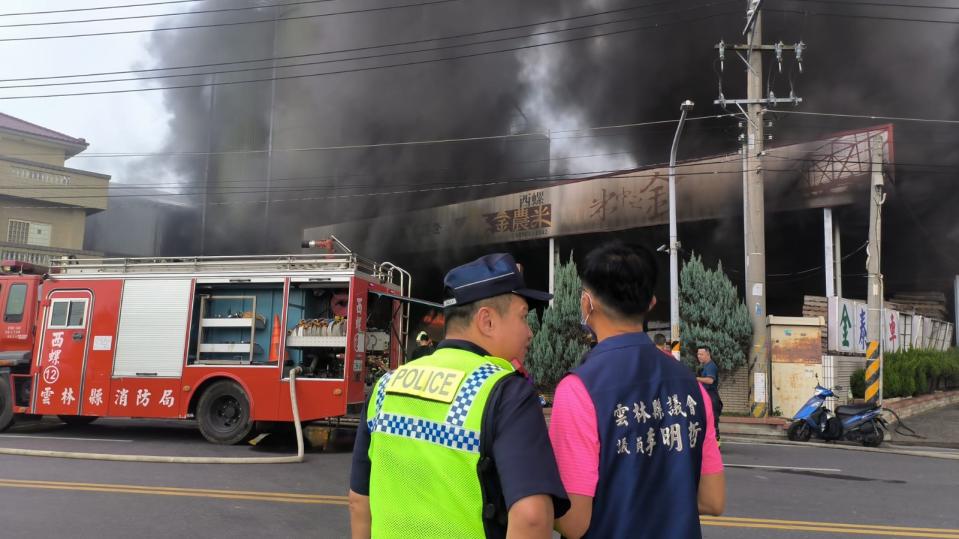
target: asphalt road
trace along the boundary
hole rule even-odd
[[[0,535],[4,538],[70,537],[74,538],[287,537],[348,537],[348,517],[344,494],[348,486],[349,453],[308,453],[304,464],[258,465],[191,465],[103,462],[0,455]],[[729,490],[728,510],[723,517],[703,519],[705,538],[912,537],[941,537],[959,539],[959,507],[955,501],[959,476],[959,461],[819,448],[813,445],[798,447],[725,440],[723,447]],[[0,436],[0,447],[11,447],[111,453],[212,456],[270,456],[293,451],[291,436],[268,437],[260,448],[215,446],[204,441],[190,423],[107,420],[85,427],[66,427],[51,423],[18,426]]]

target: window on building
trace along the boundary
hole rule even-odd
[[[51,315],[48,328],[80,328],[84,327],[84,318],[87,301],[86,299],[77,299],[75,300],[53,300],[51,307]]]
[[[26,244],[29,237],[29,222],[25,221],[9,219],[8,234],[8,242],[15,243]]]
[[[27,288],[27,284],[18,283],[11,285],[8,295],[8,298],[4,314],[4,322],[21,322],[23,319]]]
[[[14,243],[49,247],[51,243],[51,238],[52,228],[50,224],[33,222],[23,220],[11,219],[8,222],[8,231],[7,242]]]

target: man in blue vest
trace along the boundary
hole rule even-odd
[[[532,386],[515,371],[514,363],[524,359],[532,334],[526,322],[527,300],[547,301],[552,295],[527,288],[519,266],[509,254],[494,254],[450,270],[444,280],[448,299],[444,303],[446,337],[432,354],[409,363],[381,377],[363,413],[355,442],[349,492],[352,538],[441,538],[506,537],[548,539],[552,533],[554,519],[570,508],[550,445],[542,410]]]
[[[557,521],[557,530],[568,538],[701,538],[699,514],[720,515],[725,507],[725,484],[722,463],[713,431],[710,402],[704,390],[686,366],[661,352],[642,330],[644,317],[655,304],[656,262],[650,250],[613,241],[588,253],[580,272],[582,282],[581,309],[583,325],[596,334],[598,344],[586,355],[581,365],[568,374],[556,389],[549,433],[563,481],[572,503],[570,511]]]

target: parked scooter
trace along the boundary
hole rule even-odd
[[[832,390],[817,384],[814,395],[807,402],[795,415],[787,433],[789,440],[806,442],[813,436],[827,441],[844,440],[860,442],[867,447],[878,447],[884,439],[888,425],[882,417],[882,409],[871,404],[861,404],[837,406],[834,415],[825,405],[826,399],[835,396]]]

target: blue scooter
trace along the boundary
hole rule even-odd
[[[835,396],[832,390],[817,384],[814,394],[795,415],[787,433],[788,440],[806,442],[813,436],[827,441],[844,440],[860,442],[867,447],[878,447],[884,439],[888,425],[882,417],[882,408],[869,404],[844,405],[836,407],[835,416],[825,405],[826,399]]]

